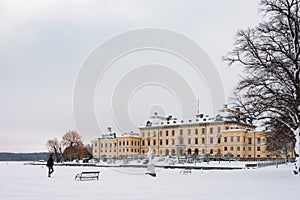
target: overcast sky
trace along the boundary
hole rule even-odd
[[[73,91],[77,76],[83,63],[97,46],[117,34],[139,28],[153,27],[172,30],[187,36],[199,44],[212,60],[220,75],[225,89],[226,101],[232,93],[232,89],[238,78],[238,68],[227,68],[220,58],[232,49],[234,36],[237,30],[255,26],[261,21],[262,17],[258,10],[258,0],[238,0],[214,1],[208,0],[180,1],[170,0],[144,1],[140,0],[134,1],[90,1],[86,0],[68,1],[60,0],[38,1],[27,1],[1,0],[0,5],[0,130],[0,151],[11,152],[26,152],[47,151],[46,144],[47,140],[54,137],[61,138],[66,131],[77,129],[73,114]],[[181,114],[177,106],[160,108],[159,99],[155,99],[155,106],[141,91],[130,99],[129,108],[131,117],[136,124],[143,122],[149,117],[149,113],[156,109],[164,114]],[[153,86],[151,90],[144,87],[145,92],[150,93],[154,90],[161,94],[161,99],[170,99],[174,98],[160,87]],[[100,135],[81,133],[86,144]],[[109,113],[101,113],[101,109],[95,111],[103,121]],[[110,125],[114,130],[118,130],[113,122],[105,121],[105,126]],[[113,71],[108,74],[114,80],[118,80],[118,75]],[[200,107],[207,113],[205,103],[201,103]],[[95,98],[101,98],[102,93],[95,94]],[[143,105],[142,98],[148,99]],[[137,131],[136,126],[131,129]],[[100,109],[101,105],[94,106]],[[143,109],[146,103],[148,108]],[[141,58],[140,54],[135,56]],[[205,100],[207,95],[203,94]],[[135,60],[134,56],[131,60]]]

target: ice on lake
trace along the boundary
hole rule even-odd
[[[38,200],[43,199],[68,199],[72,200],[109,199],[128,199],[132,200],[137,199],[155,199],[159,200],[172,199],[193,199],[202,200],[206,199],[211,200],[215,199],[230,200],[257,200],[261,199],[268,200],[296,200],[300,200],[300,178],[293,175],[292,171],[293,165],[281,165],[277,168],[274,166],[256,169],[226,170],[192,170],[192,174],[188,175],[180,174],[180,169],[164,169],[160,168],[156,169],[157,178],[145,175],[146,168],[113,168],[54,166],[55,170],[51,178],[47,178],[47,168],[44,166],[25,165],[20,162],[0,162],[0,199],[6,200],[11,199],[34,199]],[[74,176],[82,171],[93,171],[101,170],[100,180],[84,181],[75,181]]]

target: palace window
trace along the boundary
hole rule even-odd
[[[175,153],[175,149],[172,149],[171,153],[172,151],[172,156],[173,156],[177,155]]]
[[[261,138],[257,138],[257,144],[261,144]]]
[[[251,145],[252,143],[252,138],[249,137],[248,140],[248,144]]]
[[[180,138],[179,140],[179,144],[182,145],[184,144],[184,142],[183,138]]]
[[[224,137],[224,143],[228,142],[227,141],[227,137]]]

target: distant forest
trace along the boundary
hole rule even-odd
[[[32,161],[47,160],[48,156],[48,154],[47,152],[31,153],[8,153],[0,152],[0,161]]]

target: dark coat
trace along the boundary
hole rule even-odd
[[[50,156],[47,162],[47,165],[45,166],[49,167],[53,167],[54,163],[53,157],[51,156]]]

